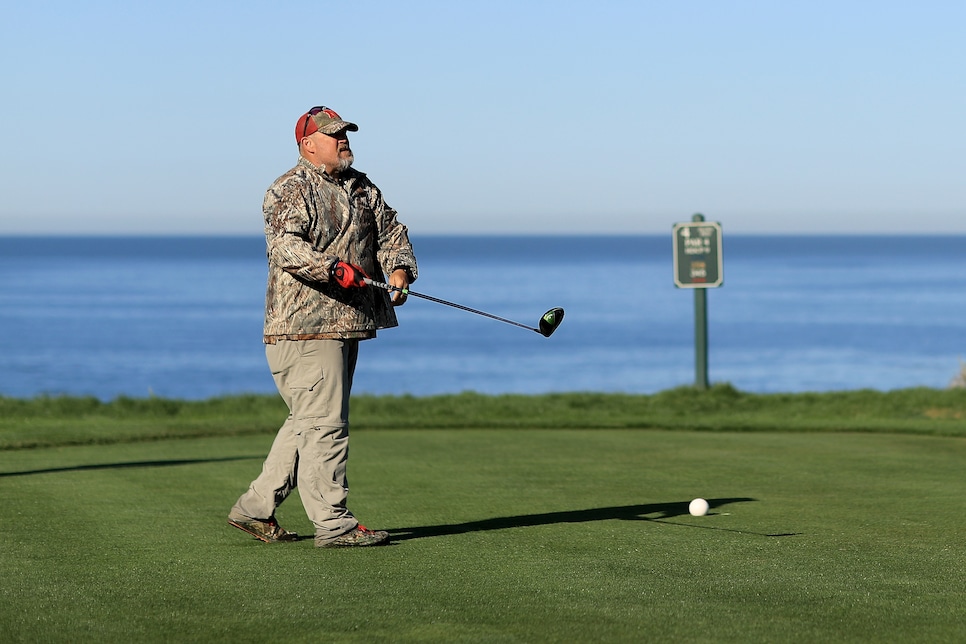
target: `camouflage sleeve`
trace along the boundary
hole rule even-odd
[[[416,281],[418,274],[418,269],[416,260],[408,234],[408,228],[397,220],[397,212],[384,202],[381,193],[377,192],[377,202],[375,210],[379,232],[379,244],[378,257],[379,263],[388,274],[399,268],[405,269],[409,274],[410,282]]]
[[[304,280],[315,282],[328,282],[330,270],[338,258],[317,251],[308,240],[308,231],[310,220],[307,210],[305,194],[305,185],[301,182],[290,179],[272,186],[266,194],[263,206],[268,257],[270,263],[290,274]]]

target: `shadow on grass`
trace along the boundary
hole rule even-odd
[[[202,459],[186,459],[130,462],[72,466],[13,472],[0,472],[0,478],[41,474],[97,470],[176,466],[180,465],[201,464],[247,460],[263,459],[265,456],[240,456],[238,457],[229,457]]]
[[[669,521],[673,518],[689,514],[689,501],[658,503],[609,507],[493,518],[462,523],[390,529],[391,541],[397,542],[430,537],[446,536],[505,529],[569,523],[580,523],[610,520],[649,521],[682,526],[718,530],[769,537],[794,536],[798,533],[781,533],[771,534]],[[733,498],[708,499],[710,508],[714,509],[735,503],[754,502],[755,498]]]

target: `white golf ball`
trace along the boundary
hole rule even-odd
[[[702,516],[706,515],[709,509],[709,504],[705,499],[699,498],[694,498],[689,505],[689,513],[693,516]]]

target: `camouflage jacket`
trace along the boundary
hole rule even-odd
[[[381,192],[364,174],[351,168],[334,178],[301,157],[299,163],[275,181],[267,191],[263,205],[267,246],[268,268],[264,337],[266,344],[282,339],[362,339],[375,337],[377,329],[397,326],[397,321],[387,292],[373,287],[344,289],[328,276],[338,259],[359,266],[372,278],[385,282],[385,275],[399,268],[406,269],[412,282],[417,278],[417,266],[406,227],[397,220],[397,213],[384,202]]]

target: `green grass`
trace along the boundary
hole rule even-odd
[[[512,642],[635,641],[704,642],[957,642],[966,640],[966,552],[963,546],[966,448],[962,396],[926,391],[752,397],[725,387],[712,392],[674,391],[647,397],[581,395],[528,398],[466,395],[428,399],[360,399],[352,439],[350,506],[369,527],[391,529],[393,546],[358,550],[318,550],[309,539],[290,544],[263,544],[225,525],[228,508],[257,473],[281,415],[271,397],[189,403],[166,401],[0,400],[0,495],[4,510],[0,531],[0,641],[197,642],[423,641]],[[296,494],[278,510],[283,527],[312,535]],[[712,501],[711,515],[691,518],[686,503],[699,495]],[[679,431],[658,430],[657,418],[677,418]],[[28,420],[38,432],[32,439],[18,427]],[[419,422],[435,431],[406,427]]]
[[[471,393],[420,398],[409,396],[356,396],[352,402],[353,429],[528,428],[556,429],[569,428],[679,429],[718,431],[804,431],[897,432],[966,437],[966,389],[939,390],[920,388],[883,392],[869,390],[795,394],[749,394],[723,383],[703,392],[687,386],[651,395],[572,393],[535,396],[513,395],[489,396]],[[105,403],[93,398],[43,397],[28,400],[0,397],[0,450],[155,440],[184,437],[248,435],[275,431],[285,410],[277,395],[250,395],[199,401],[119,398]]]

